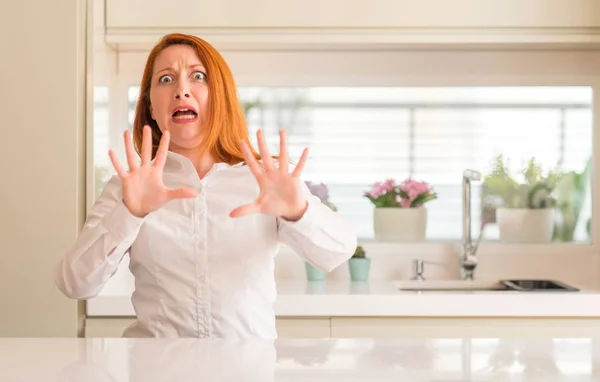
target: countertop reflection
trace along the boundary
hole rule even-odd
[[[181,339],[0,339],[0,381],[57,381],[61,382],[82,381],[93,382],[242,381],[418,381],[600,381],[600,339],[586,338],[508,339],[421,339],[399,340],[361,339],[280,339],[273,341],[246,341]]]

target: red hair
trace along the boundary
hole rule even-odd
[[[177,33],[164,36],[154,47],[149,54],[143,74],[133,125],[133,140],[136,151],[140,154],[142,145],[143,125],[149,125],[152,130],[152,155],[154,159],[162,134],[157,123],[152,118],[150,110],[150,93],[152,74],[155,61],[157,57],[164,49],[173,45],[188,45],[194,49],[206,70],[208,91],[208,109],[205,128],[206,132],[203,143],[203,149],[209,152],[217,162],[224,162],[231,165],[244,161],[240,145],[241,141],[246,142],[257,159],[261,156],[253,149],[249,139],[249,135],[243,110],[237,95],[237,88],[230,68],[219,52],[207,42],[195,36]]]

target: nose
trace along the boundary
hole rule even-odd
[[[190,98],[190,88],[188,82],[184,79],[180,80],[182,81],[177,81],[177,83],[175,87],[174,86],[175,94],[175,99],[179,100],[187,98]]]
[[[184,98],[188,98],[190,97],[189,93],[188,93],[184,91],[177,91],[175,94],[175,98],[179,100]]]

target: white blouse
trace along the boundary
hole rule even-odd
[[[118,176],[112,177],[96,202],[77,240],[60,261],[56,269],[56,285],[66,296],[76,299],[88,299],[97,295],[115,271],[127,252],[130,258],[130,270],[135,278],[135,289],[131,297],[138,321],[125,330],[124,337],[196,337],[277,338],[273,305],[276,298],[274,260],[281,242],[289,246],[308,262],[324,271],[331,271],[351,257],[357,244],[356,233],[351,225],[326,206],[303,185],[309,204],[303,217],[295,222],[260,214],[231,219],[228,215],[233,208],[255,201],[259,193],[258,183],[247,166],[242,163],[233,166],[217,162],[204,178],[200,179],[192,163],[184,156],[168,152],[163,179],[167,188],[192,187],[199,193],[195,198],[174,200],[143,218],[133,216],[122,201],[121,181]]]

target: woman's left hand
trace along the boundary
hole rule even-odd
[[[277,167],[267,148],[262,130],[258,130],[257,137],[263,166],[260,165],[251,152],[247,144],[242,141],[242,149],[246,162],[259,184],[260,192],[256,201],[236,208],[230,213],[230,217],[238,217],[256,213],[260,213],[283,218],[292,221],[300,219],[304,214],[308,206],[306,196],[302,193],[300,175],[308,157],[308,149],[305,148],[299,161],[293,172],[289,172],[286,134],[284,130],[280,130],[280,145],[279,166]]]

